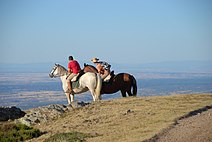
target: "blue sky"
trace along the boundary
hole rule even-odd
[[[0,63],[31,63],[54,62],[62,62],[67,61],[68,56],[72,55],[80,62],[89,62],[92,57],[97,57],[108,62],[119,63],[143,63],[169,61],[200,60],[212,60],[212,0],[117,0],[0,0]]]

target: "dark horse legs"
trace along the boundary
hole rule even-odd
[[[122,97],[126,97],[127,94],[130,96],[133,96],[133,94],[131,93],[131,90],[128,90],[127,92],[123,90],[121,90],[121,93],[122,93]],[[128,93],[126,94],[126,93]]]
[[[122,90],[121,89],[122,97],[126,97],[126,91]]]

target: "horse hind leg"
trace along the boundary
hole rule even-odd
[[[126,97],[126,91],[122,90],[121,91],[122,97]]]
[[[102,98],[101,94],[95,91],[94,92],[95,100],[98,101],[102,99]]]
[[[127,91],[122,90],[121,92],[122,94],[122,97],[127,97],[127,93],[129,97],[130,96],[133,96],[132,92],[131,94],[131,89],[130,89]]]
[[[94,90],[90,90],[90,92],[93,98],[93,102],[94,101],[100,100],[99,99],[96,95]]]
[[[95,101],[98,101],[102,99],[102,98],[101,94],[97,94],[95,91],[94,94]]]
[[[127,92],[129,96],[133,96],[133,93],[132,95],[131,90],[128,90]]]

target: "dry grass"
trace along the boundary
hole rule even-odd
[[[152,137],[163,129],[169,126],[174,123],[175,119],[180,117],[192,111],[203,107],[212,105],[212,94],[201,94],[197,95],[180,95],[166,96],[144,97],[137,97],[116,99],[94,103],[88,106],[69,112],[62,117],[55,121],[47,125],[37,126],[41,131],[47,131],[47,134],[44,135],[37,139],[31,141],[42,141],[57,133],[67,133],[75,131],[85,133],[97,133],[96,137],[88,138],[87,141],[94,142],[103,142],[112,141],[119,142],[123,141],[130,142],[138,142],[143,141]]]

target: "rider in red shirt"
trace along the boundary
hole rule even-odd
[[[70,72],[75,73],[73,74],[78,74],[81,69],[79,63],[75,60],[71,60],[68,65],[68,69],[70,69]]]
[[[77,76],[81,69],[79,64],[75,59],[74,61],[73,56],[69,56],[68,70],[68,74],[67,79],[68,88],[66,92],[69,93],[74,93],[71,85],[71,80],[76,76]]]

